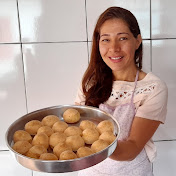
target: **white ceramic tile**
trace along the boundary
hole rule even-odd
[[[0,164],[1,172],[1,176],[32,176],[32,171],[26,168],[19,164],[11,154],[9,151],[0,151]]]
[[[143,64],[142,69],[142,70],[147,73],[151,71],[151,63],[150,48],[150,41],[148,40],[143,40],[143,59],[142,66]]]
[[[84,72],[86,70],[88,61],[87,46],[86,42],[77,42],[73,43],[53,43],[45,44],[47,43],[39,44],[27,44],[23,45],[23,49],[25,69],[27,92],[28,108],[29,112],[38,109],[50,106],[65,104],[74,104],[74,101],[77,91],[79,85]]]
[[[45,0],[32,0],[28,1],[24,0],[18,0],[19,4],[19,9],[21,29],[22,41],[25,42],[49,42],[54,41],[52,42],[65,41],[86,41],[86,31],[85,2],[82,0],[76,0],[72,1],[68,0],[51,0],[53,1]]]
[[[20,45],[18,44],[1,44],[0,47],[0,118],[0,150],[4,149],[8,149],[5,143],[5,133],[11,123],[26,113],[25,91],[24,84],[23,68],[22,61]]]
[[[33,174],[33,176],[77,176],[78,174],[78,172],[77,171],[73,172],[61,173],[46,173],[38,172],[34,171]]]
[[[168,111],[166,119],[166,123],[164,125],[160,125],[159,129],[156,134],[154,139],[156,140],[169,139],[176,139],[176,107],[176,91],[175,93],[176,87],[176,77],[175,79],[176,73],[176,62],[175,58],[176,44],[176,39],[169,39],[167,40],[156,40],[152,41],[152,69],[153,73],[160,77],[161,79],[165,81],[168,87]]]
[[[152,38],[175,38],[176,36],[176,22],[175,24],[176,14],[175,9],[176,5],[176,1],[174,0],[165,1],[161,0],[154,0],[156,1],[151,1],[152,13],[151,18],[152,16]]]
[[[147,73],[151,71],[151,64],[150,49],[150,41],[148,40],[143,40],[143,66],[142,70]],[[89,54],[89,60],[90,58],[91,52],[92,42],[88,42]]]
[[[155,142],[155,143],[157,147],[157,156],[156,160],[153,165],[153,168],[154,176],[175,176],[176,174],[176,155],[176,141],[165,141],[163,142]]]
[[[16,43],[20,41],[19,36],[19,26],[17,12],[17,4],[16,0],[1,0],[0,3],[0,43],[12,43],[10,42]]]
[[[123,1],[111,0],[96,0],[96,2],[95,4],[95,0],[87,0],[86,2],[87,14],[88,32],[88,37],[89,41],[92,41],[92,36],[95,25],[97,20],[101,13],[107,9],[109,7],[113,6],[117,6],[128,9],[129,10],[134,14],[138,21],[143,39],[146,38],[150,38],[150,0],[143,1],[139,0],[127,0]]]

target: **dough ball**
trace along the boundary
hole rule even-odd
[[[52,127],[54,124],[55,123],[58,121],[59,121],[59,117],[55,115],[47,115],[49,116],[45,116],[42,120],[42,124],[45,126],[47,126]]]
[[[29,122],[25,124],[25,132],[26,130],[29,134],[33,135],[36,135],[38,130],[42,125],[42,123],[38,120],[33,120],[29,121]]]
[[[45,147],[47,149],[49,146],[49,140],[48,136],[44,133],[40,133],[36,135],[35,135],[32,141],[32,145],[41,145]]]
[[[58,160],[57,156],[55,154],[51,153],[45,153],[41,154],[39,159],[44,160]]]
[[[21,154],[26,154],[24,153],[28,152],[28,150],[33,146],[27,141],[17,141],[13,146],[12,148],[17,152]]]
[[[99,136],[99,132],[95,129],[91,128],[93,129],[90,128],[88,128],[84,130],[83,133],[82,137],[84,140],[86,144],[91,144],[97,140],[98,140]]]
[[[106,131],[102,133],[99,137],[99,139],[101,139],[108,142],[110,145],[116,138],[116,137],[113,133],[112,131]]]
[[[63,142],[61,143],[59,143],[54,147],[53,152],[59,159],[61,153],[64,151],[68,150],[72,150],[72,148],[65,143]]]
[[[80,113],[75,109],[69,108],[71,109],[67,109],[63,114],[64,121],[68,123],[75,123],[79,121],[80,119]]]
[[[63,132],[68,136],[80,135],[81,136],[82,135],[82,131],[79,127],[75,126],[70,126]]]
[[[91,128],[95,129],[96,127],[96,126],[92,121],[88,120],[85,120],[81,121],[81,122],[79,127],[83,130],[85,130],[87,128]]]
[[[32,139],[31,135],[27,132],[23,130],[19,130],[15,132],[13,136],[13,140],[14,142],[21,141],[26,141],[31,142],[32,140]]]
[[[77,151],[77,155],[79,158],[88,156],[93,154],[94,152],[88,147],[80,147]]]
[[[50,135],[54,133],[54,132],[51,127],[47,126],[43,126],[39,128],[37,132],[37,134],[41,133],[45,133],[48,137],[52,136]]]
[[[101,121],[97,126],[97,129],[99,132],[101,134],[106,131],[112,131],[113,132],[114,131],[114,127],[112,122],[109,120],[105,120]]]
[[[74,151],[76,151],[81,147],[85,145],[85,143],[82,137],[78,135],[74,135],[76,136],[70,136],[66,138],[66,143],[69,147],[70,145],[72,149]]]
[[[76,159],[77,157],[77,156],[74,152],[70,150],[67,150],[65,151],[60,154],[60,160],[67,160]]]
[[[63,132],[67,129],[68,125],[68,124],[62,121],[59,121],[55,123],[54,124],[52,128],[54,131],[55,132]]]
[[[40,155],[43,153],[47,153],[47,149],[43,146],[39,145],[34,145],[36,146],[32,146],[26,154],[26,156],[37,159],[39,159]]]
[[[101,139],[100,139],[96,141],[91,145],[91,147],[92,151],[96,153],[97,152],[98,152],[104,149],[109,146],[109,143],[108,142]]]
[[[65,142],[66,140],[66,135],[64,133],[58,132],[53,133],[50,137],[49,142],[49,146],[50,144],[51,148],[54,148],[57,144],[61,142]]]

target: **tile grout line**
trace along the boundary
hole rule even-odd
[[[157,141],[154,140],[153,142],[167,142],[176,141],[176,139],[172,139],[168,140],[155,140]]]
[[[45,44],[49,43],[47,44],[51,43],[55,44],[60,43],[80,43],[84,42],[88,43],[89,42],[93,42],[90,40],[91,41],[88,40],[86,41],[62,41],[58,42],[60,41],[56,42],[22,42],[24,43],[20,42],[16,42],[8,43],[9,42],[5,43],[0,43],[0,45],[5,45],[8,44],[6,45],[11,44]],[[162,40],[176,40],[176,38],[157,38],[155,39],[142,39],[143,41],[147,41],[150,40],[148,41]]]
[[[89,52],[88,39],[88,28],[87,15],[87,7],[86,0],[85,1],[85,15],[86,19],[85,17],[86,23],[86,29],[87,41],[86,40],[87,44],[87,48],[88,58],[88,65],[89,63]]]
[[[21,31],[20,19],[19,12],[19,7],[18,0],[16,0],[17,4],[17,8],[18,18],[19,27],[20,41],[21,55],[22,62],[23,68],[24,83],[25,98],[26,110],[28,114],[27,98],[27,92],[26,88],[27,90],[26,85],[25,72],[24,65],[23,50],[22,44]]]
[[[150,0],[150,69],[152,73],[153,68],[151,67],[153,66],[152,63],[152,1]]]

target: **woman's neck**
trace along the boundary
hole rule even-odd
[[[124,81],[133,82],[135,81],[135,79],[137,72],[137,68],[128,70],[123,71],[125,70],[121,71],[113,72],[114,80]]]

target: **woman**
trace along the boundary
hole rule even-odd
[[[142,71],[142,40],[140,30],[136,19],[130,11],[119,7],[110,7],[100,15],[95,28],[93,36],[93,41],[91,57],[89,65],[84,75],[81,86],[78,92],[75,103],[78,105],[85,105],[97,107],[111,114],[116,118],[120,125],[121,131],[117,147],[112,155],[102,162],[92,167],[83,170],[79,172],[79,176],[86,176],[90,175],[101,176],[105,175],[132,176],[152,176],[152,163],[156,156],[156,148],[151,138],[160,124],[165,122],[167,107],[167,87],[165,83],[160,80],[157,76],[150,72],[148,74]]]

